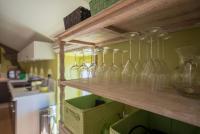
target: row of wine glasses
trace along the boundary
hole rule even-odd
[[[124,34],[125,37],[129,39],[129,50],[112,49],[108,47],[99,48],[95,48],[91,49],[91,60],[90,64],[86,64],[84,50],[81,51],[83,61],[81,65],[77,65],[77,51],[75,51],[75,61],[74,65],[73,65],[70,70],[71,77],[72,79],[75,71],[79,78],[83,78],[91,82],[114,83],[119,83],[129,85],[133,87],[140,87],[147,86],[152,88],[150,89],[158,89],[169,88],[170,84],[170,74],[171,72],[166,62],[165,55],[165,47],[166,41],[170,38],[168,34],[158,27],[154,27],[144,32],[132,32]],[[137,56],[136,60],[133,60],[133,48],[135,45],[139,49],[134,51],[137,52]],[[107,55],[111,55],[111,64],[109,65],[105,63],[105,59]],[[102,59],[98,65],[97,63],[97,54],[99,59]],[[127,61],[125,63],[125,55],[129,55]],[[142,54],[142,50],[145,50],[145,52]],[[117,64],[116,61],[120,62],[120,64]]]
[[[95,50],[97,49],[83,49],[80,51],[74,51],[74,64],[71,66],[70,71],[70,78],[73,79],[84,78],[88,78],[94,76],[95,71],[97,66],[96,64],[95,55]],[[90,58],[91,56],[90,60],[92,60],[88,63],[86,63],[85,55],[86,51],[87,53],[89,52],[90,54]],[[82,56],[81,60],[82,58],[82,63],[80,64],[78,64],[78,60],[79,61],[78,55],[82,55],[81,58]]]

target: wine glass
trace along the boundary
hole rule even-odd
[[[70,69],[70,78],[73,79],[77,79],[79,76],[79,65],[77,63],[77,53],[79,52],[75,51],[74,52],[74,64]]]
[[[128,50],[122,50],[121,53],[121,61],[120,68],[122,68],[122,71],[125,65],[124,64],[124,56],[127,52],[128,54]]]
[[[89,69],[89,78],[94,78],[95,76],[95,72],[97,68],[96,59],[96,53],[97,49],[93,48],[92,47],[91,59],[91,63],[88,69]]]
[[[162,68],[162,72],[161,76],[162,74],[161,84],[162,88],[170,88],[170,82],[171,84],[170,80],[171,82],[170,78],[171,72],[165,60],[165,42],[170,39],[170,35],[169,37],[168,33],[164,32],[161,32],[158,36],[161,41],[161,55],[160,60],[159,58]]]
[[[157,74],[159,70],[159,65],[155,59],[155,57],[153,55],[153,46],[154,42],[156,45],[156,35],[160,28],[154,27],[156,28],[153,28],[149,31],[148,31],[146,35],[147,35],[147,45],[149,44],[150,44],[150,50],[149,55],[150,53],[150,58],[148,58],[146,64],[145,62],[144,68],[141,74],[141,78],[143,82],[144,83],[148,85],[146,86],[152,88],[150,89],[155,89],[157,84]],[[147,47],[149,46],[147,46],[145,46]]]
[[[82,63],[79,67],[80,75],[81,80],[82,79],[88,79],[89,77],[89,70],[87,64],[86,66],[85,58],[84,49],[81,51],[82,55],[82,60],[83,58]]]
[[[111,48],[107,47],[102,48],[104,49],[99,49],[99,51],[102,56],[102,61],[101,65],[97,66],[97,68],[95,72],[96,76],[96,80],[97,82],[105,80],[104,77],[105,79],[105,75],[107,68],[108,70],[108,67],[105,63],[105,55],[109,50]]]
[[[114,49],[112,52],[112,64],[111,65],[106,72],[106,79],[109,83],[110,80],[110,82],[114,82],[115,83],[120,81],[121,79],[121,72],[120,67],[116,65],[115,61],[115,57],[119,51],[119,49]]]
[[[139,33],[137,32],[132,32],[125,35],[128,36],[129,40],[129,58],[126,63],[122,72],[122,81],[125,83],[130,83],[132,78],[132,75],[135,74],[136,71],[135,70],[134,64],[132,60],[132,40],[136,38]]]
[[[139,35],[138,50],[138,57],[137,61],[135,65],[135,70],[136,70],[133,80],[134,83],[138,85],[136,86],[140,86],[142,83],[141,82],[142,78],[141,80],[141,74],[143,70],[144,66],[143,61],[142,63],[141,52],[141,47],[145,42],[146,37],[145,34],[141,34]]]

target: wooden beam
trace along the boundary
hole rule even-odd
[[[119,37],[112,39],[98,43],[97,42],[96,46],[101,46],[99,47],[111,44],[114,44],[124,42],[129,40],[127,39],[122,37]]]
[[[78,40],[70,40],[69,43],[73,43],[82,45],[91,46],[95,46],[95,43],[82,41]]]
[[[59,52],[60,59],[60,63],[59,61],[60,65],[60,78],[61,82],[63,80],[65,80],[65,75],[64,77],[65,69],[65,64],[64,66],[65,61],[64,48],[65,42],[60,41],[58,42],[60,46],[60,54]],[[64,89],[65,91],[65,86],[61,85],[60,86],[60,121],[63,122],[63,117],[64,119],[63,115],[64,111],[64,106],[65,94]]]
[[[107,29],[108,29],[117,33],[124,34],[122,33],[126,33],[129,32],[118,27],[111,25],[104,28]]]

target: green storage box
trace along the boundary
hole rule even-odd
[[[124,105],[120,103],[111,101],[111,100],[103,98],[98,96],[92,95],[87,95],[89,96],[85,96],[72,99],[65,101],[64,108],[64,122],[65,126],[75,134],[101,134],[106,132],[106,128],[108,132],[109,130],[110,125],[120,119],[120,115],[123,111],[124,109]],[[106,102],[103,104],[95,107],[95,101],[97,100],[103,100]]]
[[[91,0],[89,3],[91,14],[92,16],[96,14],[104,9],[109,7],[113,5],[114,4],[120,0]]]
[[[163,132],[167,134],[200,134],[200,128],[178,121],[168,118],[142,110],[137,110],[139,111],[133,112],[128,116],[123,119],[120,120],[113,124],[110,128],[110,134],[128,134],[132,127],[139,125],[142,125],[146,127],[151,129],[155,129]],[[134,134],[144,134],[144,130],[142,129],[137,129],[137,131],[134,131]]]

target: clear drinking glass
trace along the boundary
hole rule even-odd
[[[95,72],[96,76],[96,80],[97,82],[102,81],[107,81],[105,79],[105,75],[106,71],[108,68],[108,67],[105,63],[105,55],[109,50],[111,48],[107,47],[102,48],[104,49],[100,49],[100,52],[102,56],[102,62],[97,68]]]
[[[130,84],[131,82],[132,77],[135,73],[136,72],[135,69],[134,64],[132,58],[132,40],[136,38],[139,34],[138,32],[132,32],[125,35],[129,38],[129,58],[126,63],[122,72],[122,82]]]
[[[73,79],[78,79],[79,77],[79,65],[77,63],[77,53],[79,52],[75,51],[74,52],[74,64],[70,69],[70,78]]]
[[[180,63],[178,67],[176,69],[173,76],[173,83],[176,89],[183,95],[199,99],[200,93],[200,47],[194,46],[187,46],[179,48],[175,51],[177,52],[180,59]]]
[[[159,61],[161,65],[161,71],[162,69],[160,76],[161,74],[161,87],[159,88],[163,89],[170,88],[171,86],[171,81],[170,77],[171,75],[171,71],[166,62],[165,55],[165,49],[166,41],[170,39],[170,35],[169,37],[168,33],[164,32],[162,32],[158,35],[161,43],[159,44],[161,47],[161,53],[160,51]]]
[[[114,82],[115,83],[120,81],[121,79],[121,72],[120,67],[116,65],[115,60],[115,58],[117,54],[119,51],[119,49],[114,49],[112,52],[112,64],[111,65],[106,72],[106,80],[112,82]]]
[[[136,71],[134,76],[136,77],[133,78],[133,82],[138,86],[140,86],[142,83],[142,77],[141,79],[142,75],[143,74],[141,74],[143,70],[144,66],[141,56],[141,48],[142,46],[145,42],[145,38],[146,38],[144,34],[139,34],[141,35],[137,38],[139,38],[138,45],[138,57],[137,61],[135,65],[135,69]]]
[[[157,63],[156,59],[153,55],[153,44],[156,44],[157,42],[157,32],[158,32],[160,28],[155,28],[157,27],[153,28],[149,31],[148,30],[147,37],[147,42],[150,46],[150,58],[148,58],[146,64],[145,62],[144,68],[141,74],[142,79],[143,83],[152,89],[156,89],[156,87],[158,83],[158,79],[157,75],[159,71],[159,67],[160,68],[158,63]]]
[[[128,50],[122,50],[121,53],[121,61],[120,68],[122,68],[122,71],[125,65],[124,64],[124,57],[127,52],[128,54]]]
[[[95,76],[95,72],[97,68],[96,60],[96,56],[97,50],[98,49],[92,48],[91,59],[91,63],[88,69],[89,69],[89,78],[94,78]]]
[[[84,49],[81,51],[82,55],[82,64],[79,66],[80,76],[81,79],[88,79],[89,77],[89,69],[87,65],[86,64],[85,58]]]

